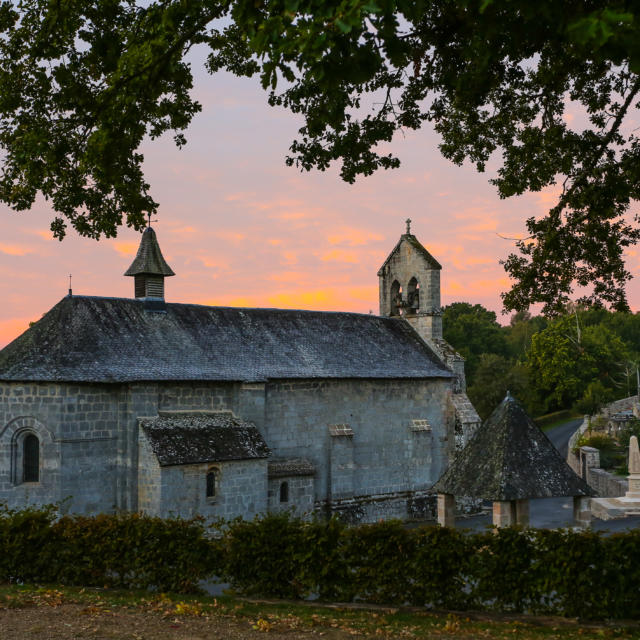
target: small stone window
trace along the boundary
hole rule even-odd
[[[217,495],[217,490],[218,474],[217,469],[211,469],[207,472],[206,479],[206,497],[209,499],[215,499]]]
[[[280,485],[280,503],[287,503],[289,500],[289,486],[287,481],[283,481]]]
[[[23,482],[39,482],[39,470],[40,446],[39,439],[34,434],[27,434],[23,441]]]

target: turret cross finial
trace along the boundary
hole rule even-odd
[[[410,234],[411,232],[410,226],[412,221],[411,220],[410,218],[407,218],[406,223],[406,234]]]

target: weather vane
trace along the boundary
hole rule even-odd
[[[151,217],[152,217],[152,213],[150,212],[149,211],[147,215],[148,217],[148,225],[147,225],[150,229],[152,221]],[[153,221],[154,222],[158,221],[156,220],[158,219],[154,220]]]

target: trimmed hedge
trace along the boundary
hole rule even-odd
[[[199,581],[217,577],[244,594],[291,598],[318,597],[322,600],[401,604],[462,610],[469,609],[552,614],[585,618],[640,618],[640,530],[604,536],[599,533],[509,528],[473,534],[436,526],[409,529],[397,521],[351,527],[337,520],[305,522],[287,514],[271,515],[251,521],[235,520],[207,528],[201,520],[159,519],[134,514],[102,515],[94,517],[66,516],[57,519],[53,508],[0,511],[0,581],[50,582],[76,585],[150,588],[182,592],[197,590]]]
[[[30,508],[20,511],[0,508],[0,581],[39,582],[73,585],[127,588],[154,588],[164,591],[190,592],[198,590],[198,582],[210,575],[216,567],[216,556],[206,535],[207,531],[200,520],[163,519],[147,517],[135,514],[99,515],[94,517],[76,516],[65,516],[58,518],[54,506],[40,509]]]

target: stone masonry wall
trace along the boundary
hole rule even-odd
[[[149,442],[143,431],[140,428],[139,433],[138,468],[138,510],[149,515],[158,515],[161,511],[161,469]]]
[[[394,511],[394,517],[407,517],[407,501],[414,492],[427,492],[448,464],[454,422],[450,380],[391,380],[287,381],[268,383],[266,391],[266,440],[276,457],[303,457],[311,460],[318,471],[315,481],[315,499],[318,506],[330,505],[335,501],[347,499],[372,505],[366,509],[366,519],[371,520],[388,515],[382,503],[385,499],[399,501],[403,505]],[[353,469],[349,470],[348,463],[339,463],[352,477],[351,496],[344,481],[338,484],[340,491],[334,495],[335,484],[329,474],[332,464],[329,425],[346,424],[352,429]],[[414,431],[414,420],[424,420],[428,426],[422,431]]]
[[[166,501],[166,512],[193,514],[199,509],[227,517],[257,513],[268,509],[266,460],[220,464],[220,481],[228,487],[214,506],[205,502],[205,467],[196,465],[190,470],[172,468],[156,469],[148,460],[149,452],[139,445],[138,418],[157,415],[159,411],[224,410],[256,423],[275,457],[311,459],[317,471],[313,504],[317,508],[341,501],[366,505],[364,518],[373,519],[390,514],[403,518],[428,498],[429,489],[443,471],[452,445],[453,415],[450,380],[388,380],[283,381],[264,384],[217,383],[150,383],[77,385],[48,383],[34,384],[7,383],[0,385],[0,500],[14,506],[59,502],[66,498],[65,507],[69,512],[92,513],[147,509]],[[40,480],[36,483],[22,483],[17,450],[26,433],[33,433],[40,439]],[[341,462],[337,450],[330,446],[329,424],[347,423],[353,431],[351,461]],[[328,470],[333,466],[341,467],[352,483],[333,494]],[[160,473],[161,498],[151,488]],[[309,491],[308,479],[302,480],[300,490]],[[420,431],[415,429],[415,420],[424,421]],[[178,498],[183,490],[193,498]],[[289,488],[295,495],[297,479]],[[300,494],[301,504],[307,504],[307,498]]]
[[[391,301],[390,294],[393,281],[397,280],[402,288],[403,299],[406,303],[409,282],[414,276],[418,282],[420,291],[418,313],[425,313],[440,312],[440,270],[432,267],[419,252],[410,243],[405,241],[400,246],[398,251],[393,255],[385,267],[380,279],[379,293],[380,297],[380,315],[386,316],[390,315]]]
[[[267,511],[267,459],[235,461],[229,462],[165,467],[161,468],[161,507],[158,515],[162,517],[177,516],[188,518],[197,515],[201,515],[208,519],[223,518],[231,519],[239,516],[248,519]],[[218,477],[215,498],[206,498],[206,475],[210,469],[215,469]]]
[[[314,480],[313,476],[293,476],[289,477],[281,477],[268,479],[268,510],[271,512],[279,512],[288,510],[292,510],[295,514],[301,516],[310,514],[314,509]],[[283,482],[288,482],[288,502],[280,502],[280,487]]]
[[[12,506],[36,505],[64,501],[64,508],[73,512],[88,513],[113,510],[116,505],[116,476],[119,409],[124,393],[121,385],[78,385],[47,383],[1,383],[0,388],[0,500]],[[33,433],[40,441],[40,465],[39,482],[22,483],[22,470],[18,467],[20,442],[25,433]]]
[[[617,497],[624,496],[628,489],[628,481],[625,477],[616,476],[600,468],[594,468],[592,467],[587,469],[587,482],[597,493],[601,497]]]

